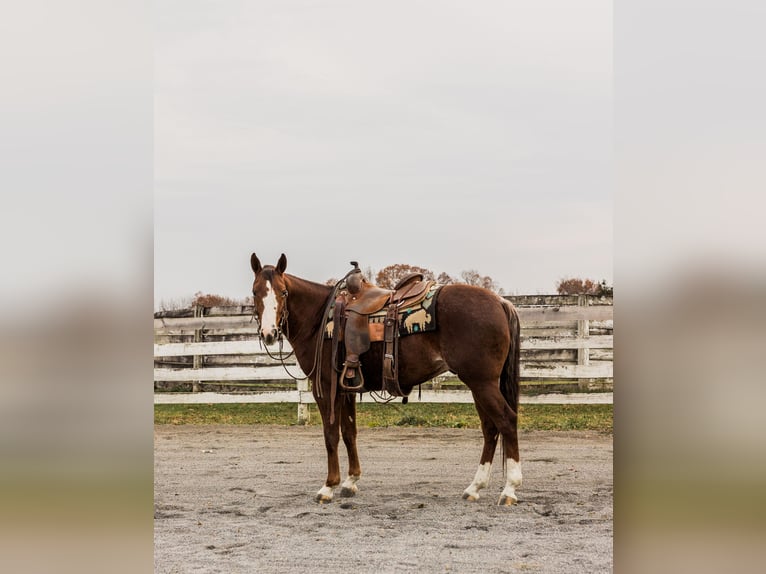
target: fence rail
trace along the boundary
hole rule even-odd
[[[162,312],[155,314],[154,325],[155,331],[160,330],[170,331],[177,330],[216,329],[229,329],[254,328],[252,320],[252,311],[225,316],[220,315],[192,316],[174,316],[167,312]],[[517,307],[523,326],[537,323],[548,324],[552,322],[568,322],[580,320],[599,321],[608,321],[613,319],[612,306],[600,305],[601,306],[555,307]],[[240,307],[231,307],[232,311],[248,309],[245,305]],[[205,308],[218,310],[223,308]]]
[[[193,391],[200,391],[203,385],[241,385],[246,382],[269,388],[268,384],[282,386],[277,395],[299,403],[299,412],[312,400],[306,381],[300,381],[293,391],[283,389],[286,384],[295,384],[282,365],[262,347],[258,340],[250,306],[200,308],[155,312],[154,323],[155,341],[154,350],[155,366],[154,373],[155,389],[161,389],[162,384],[192,383]],[[523,381],[569,381],[583,389],[593,382],[611,381],[613,376],[613,307],[611,298],[587,296],[523,295],[505,297],[516,305],[521,323],[521,377]],[[287,362],[287,368],[294,377],[305,377],[293,358]],[[459,392],[460,396],[451,394],[449,401],[472,402],[470,392]],[[270,402],[275,397],[273,388],[261,394],[263,402]],[[284,351],[290,352],[289,344],[285,343]],[[276,355],[276,348],[271,348],[271,355]]]

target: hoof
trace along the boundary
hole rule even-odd
[[[340,496],[346,498],[354,497],[356,495],[358,491],[357,487],[353,486],[355,487],[343,487],[340,492]]]
[[[477,495],[470,494],[466,492],[464,492],[462,496],[463,499],[471,502],[475,502],[479,500],[479,496]]]
[[[498,505],[501,506],[509,506],[514,505],[518,503],[518,501],[515,497],[504,495],[502,495],[498,501]]]
[[[333,488],[325,485],[318,491],[315,497],[315,501],[320,504],[324,504],[332,502],[333,496]]]

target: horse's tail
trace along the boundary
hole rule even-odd
[[[511,339],[509,350],[500,377],[500,390],[508,404],[512,408],[514,412],[518,412],[520,369],[520,323],[517,311],[513,305],[506,300],[503,300],[503,307],[506,313],[508,319]]]

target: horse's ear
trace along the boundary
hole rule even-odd
[[[256,274],[260,272],[262,268],[261,262],[259,260],[255,253],[252,253],[251,258],[251,265],[252,269]]]
[[[276,269],[279,273],[284,273],[285,270],[287,265],[287,259],[284,253],[282,253],[279,259],[277,264]]]

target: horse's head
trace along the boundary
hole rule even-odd
[[[286,255],[282,254],[276,266],[263,266],[254,252],[251,256],[251,266],[255,276],[252,289],[254,301],[254,311],[259,324],[259,333],[266,345],[273,345],[281,334],[287,318],[286,300],[288,293],[284,275],[287,263]]]

